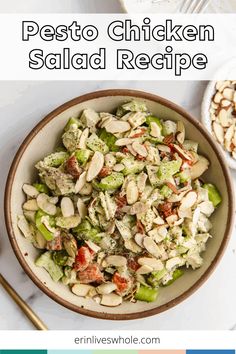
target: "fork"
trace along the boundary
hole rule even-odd
[[[180,9],[180,12],[183,13],[199,13],[203,12],[210,2],[212,0],[184,0],[184,1]]]

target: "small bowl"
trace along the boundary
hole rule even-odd
[[[18,259],[24,270],[38,287],[52,299],[71,310],[91,317],[114,320],[128,320],[142,318],[160,313],[180,303],[192,294],[206,281],[218,264],[224,252],[229,239],[233,223],[234,210],[233,189],[228,168],[220,150],[211,137],[201,124],[180,107],[173,103],[155,95],[138,91],[117,89],[95,92],[74,99],[57,108],[43,119],[29,134],[20,147],[13,161],[7,180],[5,195],[5,220],[11,244]],[[151,111],[156,115],[164,119],[182,120],[185,124],[187,137],[200,143],[200,153],[204,154],[211,162],[211,166],[205,174],[206,179],[216,184],[224,200],[212,218],[213,227],[212,231],[213,237],[208,243],[207,250],[203,253],[204,265],[196,271],[187,270],[181,278],[168,287],[162,288],[156,302],[150,303],[140,302],[134,303],[124,302],[121,306],[113,308],[103,307],[92,300],[78,297],[71,292],[69,288],[61,283],[55,283],[44,269],[37,267],[34,262],[38,252],[21,234],[17,226],[17,215],[22,212],[22,204],[25,198],[21,188],[24,182],[32,183],[35,178],[34,164],[54,149],[69,117],[79,115],[82,110],[89,107],[98,111],[106,111],[111,112],[123,102],[133,98],[145,101]]]
[[[210,113],[209,111],[211,103],[212,98],[215,92],[216,92],[215,88],[217,81],[223,79],[221,78],[226,78],[235,77],[236,73],[236,59],[233,59],[228,62],[221,68],[218,70],[214,78],[214,80],[210,81],[205,91],[202,104],[201,111],[201,120],[203,124],[211,135],[213,136],[212,134],[212,130]],[[235,159],[231,157],[230,153],[223,148],[220,143],[217,142],[218,145],[223,152],[225,156],[228,166],[233,169],[236,169],[236,161]]]

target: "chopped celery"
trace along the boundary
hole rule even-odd
[[[191,180],[190,170],[188,169],[186,169],[182,171],[175,176],[178,177],[180,181],[180,183],[184,183],[189,181],[190,180]]]
[[[115,143],[117,139],[113,134],[106,131],[105,128],[103,128],[98,131],[98,135],[101,140],[105,142],[105,143],[109,148],[109,150],[114,152],[119,151],[119,147],[115,145]]]
[[[173,283],[184,274],[184,271],[180,269],[177,269],[173,272],[172,279],[168,281],[165,285],[162,285],[165,287],[171,285]]]
[[[216,207],[222,202],[222,198],[219,192],[216,187],[212,184],[204,184],[203,187],[205,189],[208,191],[208,195],[209,199],[212,203],[214,207]]]
[[[60,266],[55,263],[52,258],[52,253],[50,252],[45,252],[36,260],[35,264],[36,266],[45,268],[47,270],[53,281],[58,282],[63,276],[64,275],[62,270]]]
[[[161,279],[166,275],[167,271],[165,268],[159,271],[153,272],[148,276],[147,281],[150,286],[154,287],[158,287]]]
[[[84,166],[88,160],[91,154],[91,151],[87,149],[83,149],[79,150],[76,150],[75,152],[75,156],[80,165]]]
[[[99,228],[94,228],[87,219],[84,219],[77,227],[73,229],[73,233],[74,233],[77,235],[78,239],[82,239],[91,240],[95,242],[99,242],[101,241],[100,230]]]
[[[109,176],[102,178],[100,182],[98,184],[97,182],[97,187],[103,190],[114,190],[118,188],[122,185],[124,181],[124,177],[122,173],[116,172],[112,172]]]
[[[156,300],[158,293],[157,289],[148,288],[148,287],[141,285],[138,291],[136,292],[135,297],[136,300],[148,302],[154,302]]]
[[[53,260],[57,265],[62,266],[66,265],[66,263],[68,259],[69,256],[67,252],[65,251],[67,250],[59,250],[61,251],[57,251],[53,252],[52,257]]]
[[[151,122],[153,122],[157,124],[161,129],[162,131],[162,126],[163,128],[161,121],[158,117],[151,115],[150,115],[146,117],[146,122],[149,126]]]
[[[76,118],[72,117],[68,120],[68,121],[64,129],[66,132],[71,126],[72,125],[76,125],[77,127],[81,127],[82,125],[80,120]]]
[[[172,193],[172,191],[167,185],[163,185],[160,191],[160,194],[165,198],[169,198]]]
[[[158,170],[158,177],[164,180],[166,180],[170,178],[178,172],[181,166],[181,160],[174,160],[172,161],[162,162]]]
[[[69,154],[67,152],[61,151],[60,152],[56,152],[51,154],[44,158],[43,162],[48,166],[53,167],[58,167],[64,163],[67,158],[68,160]]]
[[[109,151],[109,149],[105,142],[101,139],[94,133],[93,134],[92,133],[88,139],[87,138],[86,144],[88,148],[95,152],[96,151],[98,151],[104,154],[108,153]]]
[[[133,158],[125,158],[121,160],[121,162],[125,167],[122,171],[122,172],[125,176],[131,174],[135,174],[140,172],[144,169],[145,165],[145,163],[141,161],[134,160]]]
[[[38,229],[45,239],[46,241],[50,241],[54,239],[54,234],[46,228],[46,227],[42,222],[42,217],[48,215],[39,209],[36,213],[35,220],[36,225],[37,229]],[[53,221],[53,218],[51,216],[47,216],[49,217],[49,220]]]
[[[37,189],[38,192],[47,194],[49,193],[49,189],[46,184],[40,183],[36,183],[32,185]]]

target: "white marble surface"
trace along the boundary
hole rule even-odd
[[[183,106],[198,118],[200,114],[200,105],[206,82],[140,82],[107,82],[103,83],[91,82],[0,82],[0,118],[1,122],[0,139],[0,239],[0,270],[14,287],[47,324],[50,329],[142,329],[162,329],[205,330],[236,329],[236,303],[235,299],[236,287],[236,238],[234,233],[223,259],[217,269],[208,281],[190,298],[176,307],[162,314],[150,318],[128,322],[117,322],[97,320],[76,314],[55,303],[40,291],[25,274],[16,260],[8,240],[4,224],[3,205],[3,197],[5,181],[10,164],[17,149],[25,136],[40,119],[59,104],[83,93],[95,90],[109,88],[135,88],[155,93],[172,100]],[[32,326],[4,291],[0,287],[0,329],[18,330],[34,328]],[[236,182],[236,173],[234,177]]]
[[[115,13],[122,12],[122,8],[118,0],[40,0],[0,0],[0,13],[58,13]]]

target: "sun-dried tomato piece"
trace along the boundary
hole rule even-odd
[[[169,202],[167,202],[160,204],[158,207],[158,209],[160,212],[165,218],[171,215],[172,215],[172,211],[173,203]]]
[[[92,283],[95,282],[99,283],[103,281],[104,279],[102,272],[101,272],[99,267],[98,264],[94,263],[95,264],[90,264],[85,270],[78,273],[78,277],[81,283],[86,284]]]
[[[129,258],[128,261],[128,268],[129,268],[133,271],[137,271],[137,270],[140,266],[134,258]]]
[[[77,255],[75,259],[74,269],[77,271],[83,271],[88,267],[92,260],[93,255],[91,253],[89,248],[84,246],[83,246],[79,248]]]
[[[143,225],[140,220],[137,220],[136,224],[138,232],[139,233],[144,234],[145,233],[145,229]]]
[[[117,292],[120,294],[125,293],[128,287],[128,279],[124,278],[126,277],[119,276],[121,275],[117,272],[113,275],[112,281],[116,284],[117,288]]]
[[[71,156],[67,161],[65,166],[66,172],[73,176],[75,178],[79,178],[79,177],[81,173],[81,168],[80,168],[77,160],[75,156]]]
[[[111,174],[112,170],[112,168],[107,166],[104,166],[99,173],[98,177],[103,178]]]

